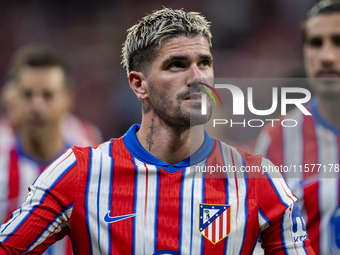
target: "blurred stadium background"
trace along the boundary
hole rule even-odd
[[[291,77],[303,77],[304,73],[300,27],[307,10],[317,1],[311,0],[207,0],[140,1],[135,0],[20,0],[0,0],[0,78],[4,78],[10,58],[17,48],[27,43],[37,42],[50,44],[65,54],[73,68],[76,82],[77,98],[75,114],[98,125],[102,132],[105,140],[122,135],[131,125],[141,120],[141,107],[128,85],[125,71],[121,65],[121,48],[126,36],[126,30],[148,13],[163,6],[174,8],[182,8],[186,11],[199,11],[212,22],[214,67],[216,77],[272,78]],[[255,137],[254,132],[246,135],[232,134],[235,143],[242,143]]]

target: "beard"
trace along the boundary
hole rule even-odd
[[[340,100],[340,79],[331,79],[327,80],[320,78],[316,78],[318,79],[313,80],[313,89],[318,96],[319,96],[325,100],[332,101],[336,101]]]
[[[208,98],[207,103],[207,114],[202,116],[201,112],[201,104],[194,104],[190,103],[190,111],[184,111],[181,107],[181,102],[185,100],[183,99],[190,94],[190,91],[184,92],[177,95],[175,101],[173,101],[157,91],[155,87],[152,83],[149,83],[149,91],[151,103],[153,108],[156,113],[168,126],[175,127],[192,127],[198,125],[202,125],[206,123],[210,120],[212,113],[212,102],[211,98]]]

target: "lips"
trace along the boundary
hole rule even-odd
[[[196,93],[192,93],[184,98],[186,99],[184,100],[200,100],[202,97],[202,93],[200,93],[194,92]]]
[[[27,120],[27,124],[32,127],[41,127],[44,123],[44,121],[41,115],[36,113],[30,113],[28,116]]]
[[[340,78],[340,72],[333,70],[322,70],[318,72],[317,75],[318,78]]]
[[[43,125],[43,121],[41,119],[37,118],[29,118],[28,121],[29,126],[35,127],[39,127]]]

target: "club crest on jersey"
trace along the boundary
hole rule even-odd
[[[206,238],[214,244],[215,244],[230,234],[231,230],[231,205],[209,204],[199,203],[199,232]]]

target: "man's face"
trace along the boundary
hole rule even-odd
[[[21,105],[21,100],[19,99],[18,90],[13,81],[9,81],[3,86],[7,86],[6,87],[3,92],[2,97],[2,102],[5,109],[6,116],[11,124],[11,125],[16,131],[19,127],[19,124],[21,116],[21,112],[23,108]]]
[[[69,109],[71,101],[70,94],[65,85],[65,77],[64,73],[60,67],[45,67],[39,68],[25,67],[20,70],[17,83],[17,86],[22,109],[21,127],[28,131],[38,132],[42,130],[48,130],[51,128],[59,127],[59,122],[64,113]]]
[[[340,97],[340,13],[335,13],[333,14],[321,14],[309,19],[306,24],[306,39],[304,47],[305,64],[308,77],[315,78],[312,83],[313,88],[317,95],[328,98]]]
[[[211,102],[208,100],[208,115],[201,115],[201,91],[198,89],[190,89],[190,83],[193,88],[193,81],[205,82],[211,84],[213,76],[214,77],[212,65],[212,58],[208,41],[204,36],[188,37],[181,36],[164,41],[160,46],[158,54],[156,58],[152,63],[151,68],[147,76],[149,96],[151,104],[157,115],[169,125],[174,126],[183,126],[198,125],[206,123],[209,119],[211,115]]]

